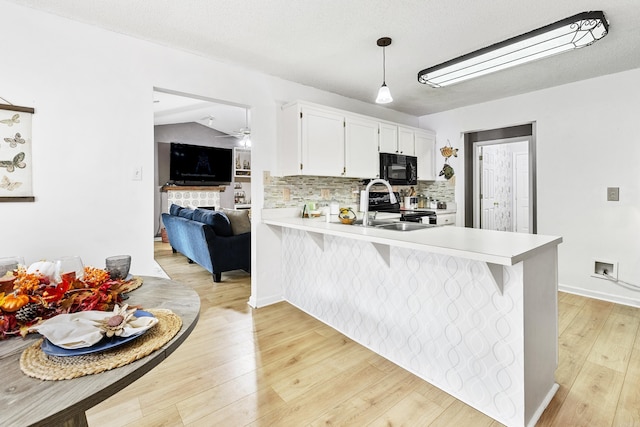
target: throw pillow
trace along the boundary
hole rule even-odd
[[[233,233],[234,235],[243,234],[251,231],[251,223],[248,214],[248,210],[236,210],[223,208],[222,211],[226,214],[229,219]]]
[[[193,220],[209,225],[212,227],[216,235],[226,237],[232,235],[232,230],[230,222],[227,216],[222,212],[202,209],[196,208],[193,215]]]
[[[178,216],[187,219],[192,220],[193,218],[193,214],[194,210],[193,209],[183,208],[178,212]]]
[[[177,216],[179,213],[183,208],[184,207],[174,204],[173,203],[170,207],[169,211],[170,215]]]

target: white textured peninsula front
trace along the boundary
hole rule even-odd
[[[533,426],[557,390],[554,375],[557,364],[557,245],[563,240],[559,237],[498,232],[449,226],[402,232],[330,223],[317,219],[283,218],[262,219],[277,235],[281,244],[283,292],[284,299],[351,338],[507,426]]]

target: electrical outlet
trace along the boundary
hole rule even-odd
[[[607,201],[619,201],[619,187],[608,187],[607,190]]]
[[[593,259],[593,267],[591,275],[593,277],[603,278],[605,277],[610,279],[617,280],[618,278],[618,262],[614,261],[599,259]]]

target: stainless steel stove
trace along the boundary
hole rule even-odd
[[[390,197],[388,192],[380,192],[370,191],[369,196],[369,211],[372,212],[376,211],[380,212],[399,213],[401,216],[400,220],[402,221],[432,224],[437,224],[437,218],[435,210],[421,209],[414,209],[408,210],[402,209],[399,203],[392,204],[390,201]],[[395,192],[396,199],[400,200],[399,193]]]

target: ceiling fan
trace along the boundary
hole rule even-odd
[[[207,116],[201,118],[200,121],[207,121],[207,124],[210,128],[213,124],[214,119],[215,121],[215,117],[211,115],[207,115]]]
[[[246,122],[245,120],[246,126],[243,128],[241,128],[237,131],[226,135],[220,135],[215,138],[235,137],[234,138],[242,139],[242,144],[243,142],[245,148],[251,147],[251,141],[250,137],[251,133],[251,128],[250,130],[248,120],[249,110],[247,109],[245,110],[246,116]]]

